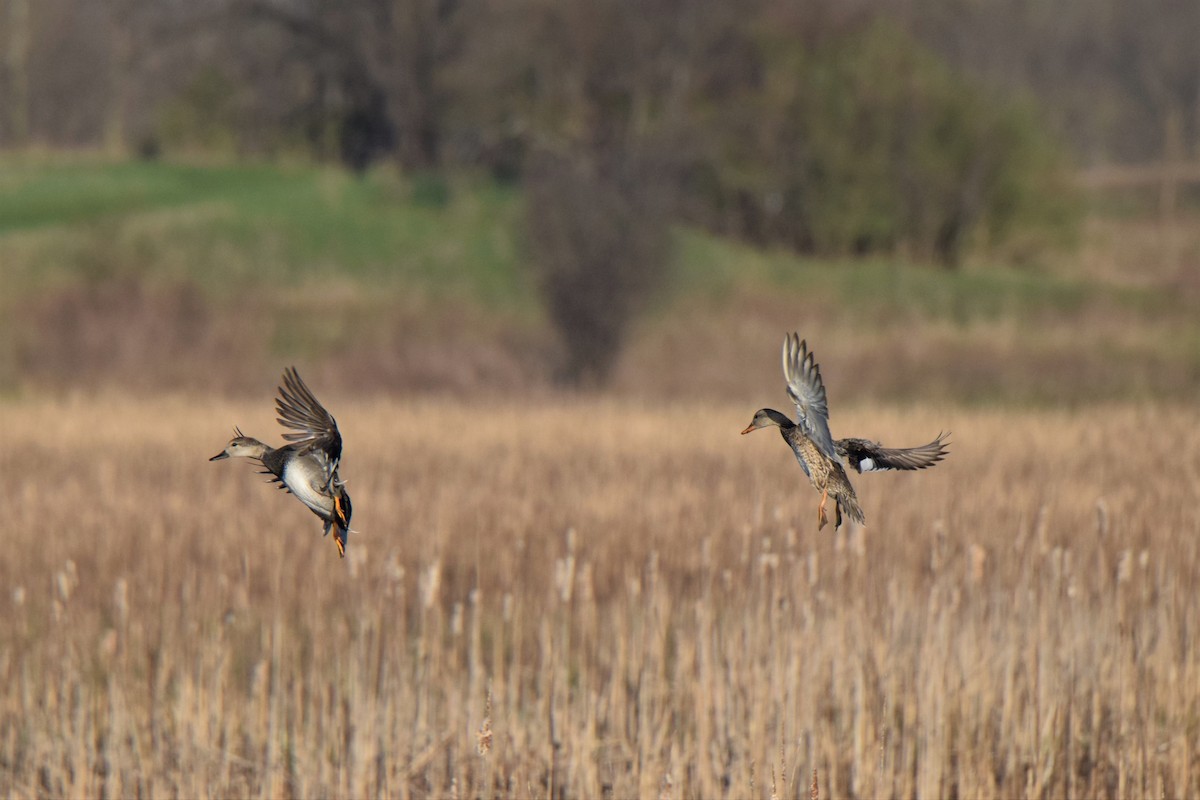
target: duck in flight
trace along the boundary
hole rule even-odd
[[[742,435],[773,425],[777,426],[815,489],[821,493],[818,515],[819,530],[828,522],[824,507],[831,496],[835,503],[835,530],[840,527],[843,512],[861,524],[865,520],[844,465],[848,465],[860,473],[892,469],[915,470],[933,466],[948,454],[946,434],[940,434],[931,442],[920,447],[901,449],[884,448],[879,443],[857,438],[833,440],[829,429],[826,391],[816,362],[805,341],[792,332],[785,337],[782,354],[787,393],[797,409],[796,423],[778,410],[767,408],[759,409]]]
[[[319,402],[301,379],[293,366],[285,370],[276,405],[279,423],[293,432],[282,434],[289,444],[274,448],[235,429],[235,436],[222,451],[208,460],[215,461],[233,457],[254,458],[264,469],[261,474],[272,475],[271,482],[295,496],[324,522],[324,535],[334,529],[334,539],[340,556],[344,557],[352,509],[350,498],[339,473],[342,439],[335,420]]]

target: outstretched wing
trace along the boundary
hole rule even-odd
[[[920,447],[895,449],[883,447],[878,443],[862,439],[843,439],[836,442],[837,453],[859,473],[892,469],[913,470],[924,469],[934,465],[948,454],[946,437],[949,433],[939,433],[938,438]]]
[[[296,432],[282,435],[286,440],[302,444],[305,452],[318,451],[331,465],[330,474],[335,473],[342,451],[342,439],[335,420],[319,402],[300,378],[294,367],[289,367],[284,371],[283,384],[279,389],[279,397],[276,402],[279,424]]]
[[[813,353],[807,351],[806,342],[799,339],[796,333],[786,335],[782,353],[783,367],[789,397],[796,406],[799,426],[804,433],[818,448],[825,455],[831,459],[836,459],[835,449],[829,429],[826,393]]]

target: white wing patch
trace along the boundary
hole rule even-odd
[[[882,469],[876,465],[873,459],[869,458],[862,458],[859,463],[860,472],[881,471]]]

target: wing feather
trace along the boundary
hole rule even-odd
[[[799,426],[804,433],[822,453],[831,459],[837,458],[828,423],[828,412],[826,391],[814,355],[807,350],[806,341],[800,340],[795,332],[785,337],[782,354],[783,367],[788,395],[796,406]]]
[[[836,448],[839,455],[858,472],[863,472],[893,469],[906,470],[915,470],[928,468],[940,461],[948,454],[948,433],[940,433],[935,439],[927,444],[912,448],[886,448],[878,443],[863,439],[845,439],[836,441]]]
[[[276,405],[279,424],[296,432],[283,434],[283,439],[303,445],[303,451],[320,451],[332,466],[331,473],[336,470],[342,450],[342,440],[335,419],[319,402],[301,379],[293,366],[285,370]]]

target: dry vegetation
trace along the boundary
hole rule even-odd
[[[1118,407],[1076,413],[834,408],[836,432],[916,445],[949,426],[956,441],[950,459],[929,473],[857,477],[869,528],[816,531],[816,498],[777,435],[737,436],[756,406],[654,408],[567,400],[533,408],[353,400],[319,393],[337,412],[349,446],[344,466],[358,515],[345,562],[302,505],[263,485],[246,464],[207,464],[233,426],[276,439],[267,403],[81,399],[5,405],[0,497],[7,514],[0,597],[0,793],[15,796],[348,796],[807,797],[816,770],[822,796],[1182,796],[1200,794],[1199,518],[1200,440],[1194,411]]]

